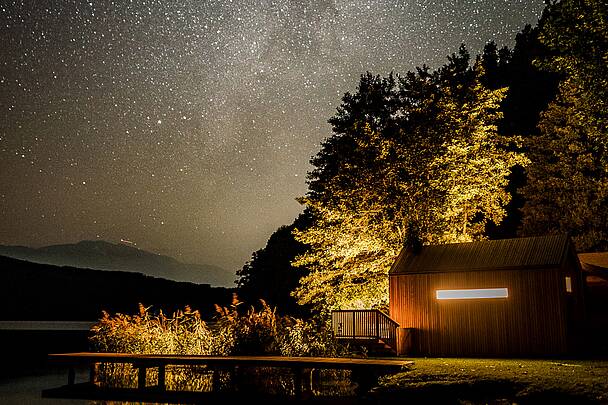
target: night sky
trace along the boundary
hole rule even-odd
[[[175,257],[183,261],[220,265],[232,273],[243,265],[278,226],[291,223],[301,209],[295,198],[305,193],[308,162],[330,130],[327,119],[333,115],[344,92],[354,91],[360,74],[368,70],[375,74],[402,73],[424,63],[437,68],[463,41],[474,55],[493,38],[500,45],[513,46],[515,34],[527,23],[535,24],[543,7],[543,0],[403,0],[341,1],[317,0],[237,1],[186,0],[144,1],[4,0],[0,8],[0,244],[38,246],[92,239],[133,241],[141,248]]]

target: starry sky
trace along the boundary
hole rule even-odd
[[[355,90],[360,73],[387,74],[392,71],[403,73],[425,63],[436,68],[464,42],[473,55],[489,40],[512,47],[516,33],[527,23],[536,24],[543,7],[543,0],[221,0],[88,0],[3,0],[0,7],[0,244],[39,246],[90,239],[134,241],[140,248],[174,257],[182,261],[217,265],[234,274],[280,225],[291,223],[302,208],[294,199],[305,193],[309,158],[319,150],[320,142],[331,133],[328,123],[345,92]]]

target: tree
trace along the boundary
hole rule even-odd
[[[293,231],[296,227],[301,228],[307,227],[311,220],[308,212],[303,212],[290,226],[281,226],[270,236],[265,247],[253,253],[251,260],[246,263],[241,270],[237,271],[238,280],[237,284],[239,298],[250,305],[259,305],[262,298],[269,306],[276,307],[280,313],[298,316],[304,316],[309,312],[308,308],[300,306],[290,294],[298,285],[300,277],[306,274],[306,268],[295,268],[290,264],[296,257],[306,251],[306,245],[294,239]]]
[[[498,124],[498,131],[500,135],[510,136],[515,133],[525,139],[538,134],[538,123],[540,114],[556,96],[559,77],[557,73],[541,69],[533,63],[536,59],[546,57],[550,53],[549,49],[539,41],[539,28],[528,25],[515,37],[515,46],[512,52],[506,46],[496,52],[497,46],[490,43],[485,46],[481,59],[487,76],[493,78],[483,83],[491,89],[505,87],[509,88],[501,106],[503,117]],[[521,188],[526,184],[526,175],[523,167],[515,166],[510,174],[507,190],[511,196],[511,200],[505,208],[507,213],[505,218],[498,224],[490,222],[486,228],[486,234],[490,239],[511,238],[516,237],[522,222],[522,214],[521,210],[524,204],[524,199],[521,193]],[[525,141],[523,147],[519,151],[526,153]]]
[[[509,71],[512,54],[511,50],[506,46],[500,49],[499,49],[494,41],[489,41],[484,47],[482,54],[478,56],[478,61],[482,64],[485,74],[482,79],[483,86],[493,90],[504,87],[507,87],[509,82]]]
[[[524,220],[522,230],[522,235],[530,235],[557,232],[570,232],[578,250],[608,249],[608,155],[606,150],[608,143],[608,12],[602,1],[594,0],[565,0],[558,3],[551,3],[545,11],[540,30],[540,39],[553,53],[538,62],[542,67],[562,75],[558,96],[541,116],[539,126],[540,134],[528,141],[532,163],[528,169],[528,185],[523,189],[526,200],[523,210]]]
[[[527,199],[524,209],[523,235],[533,235],[561,232],[570,232],[578,250],[605,250],[608,246],[608,166],[606,160],[606,132],[597,127],[593,118],[586,114],[585,108],[581,108],[581,92],[570,80],[560,84],[560,91],[558,97],[542,115],[539,125],[542,134],[529,140],[531,164],[528,170],[528,184],[523,190]]]
[[[553,51],[553,55],[540,62],[546,69],[559,72],[570,78],[580,88],[581,96],[590,104],[586,107],[593,113],[603,126],[606,126],[608,95],[608,9],[604,0],[565,0],[558,2],[554,1],[546,7],[540,28],[540,41]]]
[[[426,66],[399,78],[363,75],[356,95],[346,94],[336,116],[330,120],[335,133],[322,144],[321,151],[311,161],[315,168],[309,175],[309,193],[301,200],[313,214],[313,223],[309,228],[296,230],[296,238],[311,247],[293,263],[308,268],[310,273],[303,278],[295,294],[300,303],[311,304],[325,310],[342,307],[383,307],[388,301],[388,269],[414,226],[421,243],[452,242],[482,238],[485,224],[489,221],[501,221],[509,196],[504,189],[511,166],[526,163],[521,154],[504,149],[509,139],[497,135],[497,122],[500,118],[499,106],[506,89],[490,90],[481,84],[484,73],[480,63],[471,69],[467,50],[462,46],[458,53],[450,56],[446,65],[432,73]]]
[[[515,46],[509,60],[503,60],[502,64],[508,66],[501,75],[499,81],[501,87],[508,87],[507,95],[502,104],[503,118],[499,123],[499,132],[506,135],[517,134],[525,138],[534,135],[538,135],[538,128],[539,114],[546,109],[549,103],[554,100],[557,93],[557,86],[560,79],[560,74],[539,67],[535,61],[546,58],[550,55],[551,51],[539,39],[539,28],[528,25],[515,37]]]
[[[508,144],[519,143],[519,139],[500,136],[497,131],[497,124],[501,117],[500,102],[504,99],[506,88],[491,90],[482,85],[478,78],[471,85],[464,100],[447,96],[442,98],[439,119],[444,123],[442,129],[450,134],[450,139],[444,143],[444,152],[434,158],[432,185],[443,198],[437,218],[442,220],[443,234],[439,242],[454,242],[469,241],[483,237],[488,221],[498,225],[506,214],[505,208],[512,196],[507,192],[508,178],[514,165],[527,165],[527,160],[518,150],[507,150]],[[483,77],[483,68],[477,63],[476,70],[478,77]]]

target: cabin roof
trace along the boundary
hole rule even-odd
[[[579,253],[578,256],[583,271],[593,278],[587,278],[587,282],[600,282],[604,283],[608,282],[608,252],[595,252],[593,253]],[[601,280],[597,280],[598,276]]]
[[[511,270],[537,268],[560,267],[566,258],[570,243],[566,234],[535,237],[479,241],[473,242],[423,246],[419,252],[415,254],[411,249],[403,248],[388,274],[429,273],[436,273],[458,271],[499,270]]]

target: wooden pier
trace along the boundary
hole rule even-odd
[[[376,384],[379,376],[400,371],[414,362],[400,359],[382,359],[262,356],[199,356],[177,355],[144,355],[120,353],[82,353],[49,354],[49,362],[69,366],[67,385],[43,391],[43,397],[54,398],[75,398],[88,399],[154,401],[176,403],[198,402],[223,395],[214,388],[219,384],[218,372],[229,372],[235,375],[244,368],[267,367],[285,368],[291,370],[294,384],[294,399],[311,398],[311,370],[336,369],[351,370],[352,380],[358,385],[357,394],[363,394]],[[185,391],[170,391],[166,389],[165,379],[167,366],[204,366],[213,373],[212,392]],[[137,388],[118,388],[100,387],[97,381],[98,366],[103,363],[130,364],[138,371]],[[75,384],[75,368],[87,366],[91,369],[89,382]],[[154,386],[146,386],[146,376],[149,369],[158,369],[158,384]],[[247,394],[238,392],[237,386],[233,394]]]

